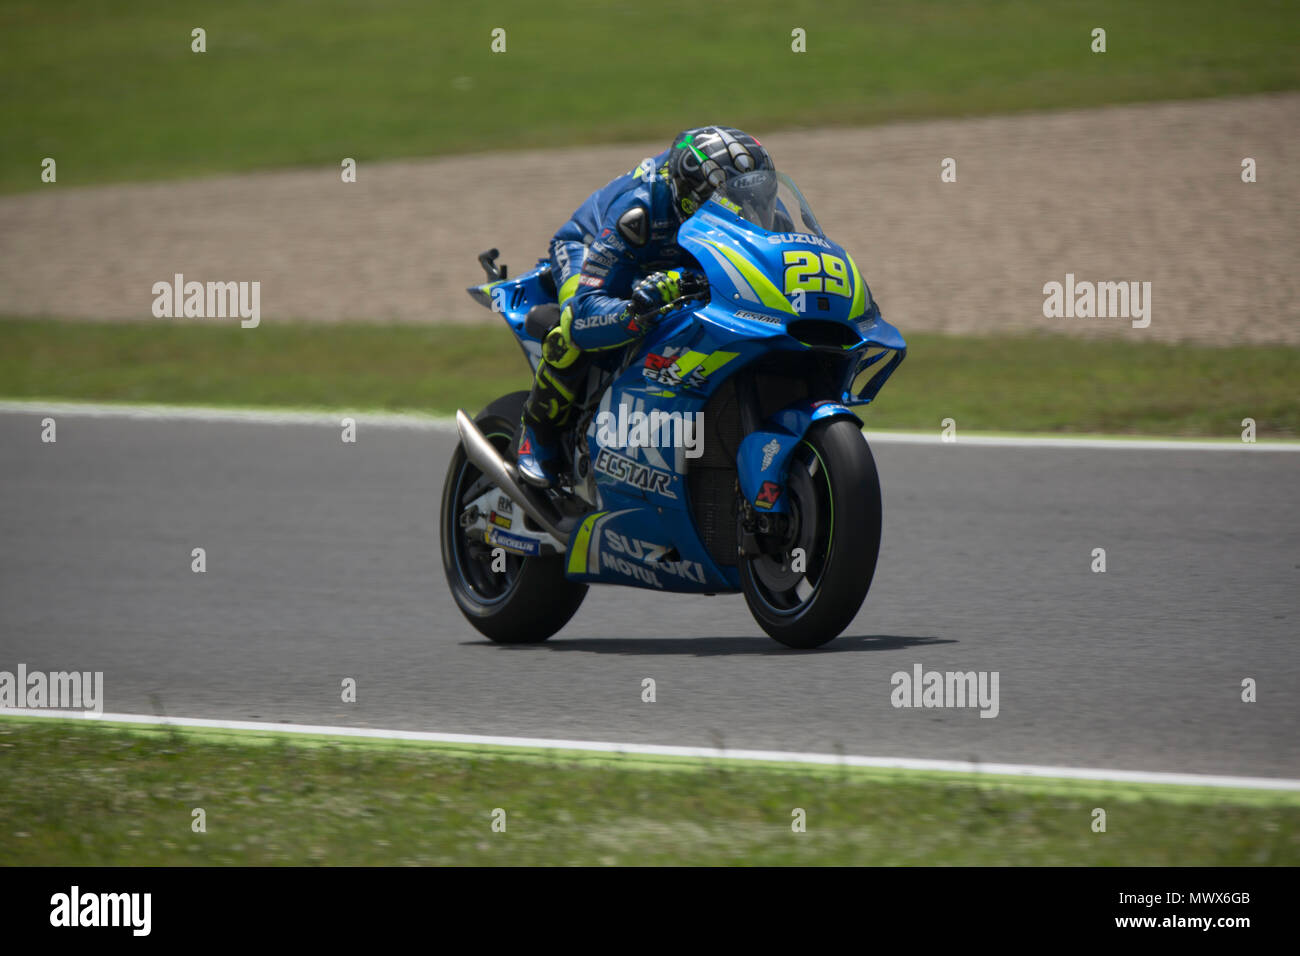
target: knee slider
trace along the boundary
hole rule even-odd
[[[557,328],[547,334],[543,342],[542,353],[545,360],[548,364],[557,365],[562,361],[570,346],[561,330]]]
[[[543,343],[542,354],[548,364],[558,369],[563,369],[573,364],[581,354],[581,350],[574,345],[568,333],[567,323],[562,322],[560,326],[556,327],[548,333]]]

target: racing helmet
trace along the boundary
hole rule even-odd
[[[767,151],[754,137],[735,128],[716,126],[708,126],[683,131],[675,137],[669,151],[668,173],[673,192],[674,208],[680,218],[688,218],[718,189],[726,186],[728,195],[737,194],[734,198],[749,198],[756,207],[774,202],[776,194],[775,167]]]

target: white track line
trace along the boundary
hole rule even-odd
[[[17,716],[101,721],[154,726],[169,726],[376,739],[632,755],[720,759],[854,767],[1113,782],[1286,791],[1300,791],[1300,780],[1276,778],[1155,772],[905,758],[694,747],[484,735],[471,735],[349,727],[125,714],[10,708],[0,708],[0,716],[8,714]]]
[[[338,427],[343,417],[352,417],[359,425],[455,433],[455,418],[408,413],[350,412],[346,410],[302,410],[234,409],[194,406],[114,404],[0,400],[0,414],[34,414],[153,420],[166,420],[277,425],[314,425]],[[938,433],[869,431],[867,437],[871,443],[1003,447],[1256,452],[1300,452],[1300,442],[1270,440],[1248,443],[1226,439],[1220,441],[1163,439],[1136,439],[1083,437],[974,435],[960,436],[953,442],[944,442]]]
[[[0,402],[0,413],[62,415],[72,417],[122,418],[137,420],[165,420],[276,425],[317,425],[338,427],[342,418],[351,417],[358,423],[377,427],[456,432],[454,417],[429,416],[410,413],[351,412],[346,410],[284,410],[224,408],[194,406],[107,404],[8,400]]]
[[[971,435],[957,437],[954,441],[944,442],[938,433],[871,432],[868,428],[867,437],[871,443],[970,446],[1090,449],[1112,449],[1194,451],[1210,451],[1252,453],[1259,451],[1284,452],[1300,452],[1300,442],[1267,440],[1248,443],[1230,439],[1218,440],[1141,439],[1085,437]]]

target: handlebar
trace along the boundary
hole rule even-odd
[[[609,385],[625,372],[639,352],[640,346],[644,339],[644,333],[627,343],[623,348],[623,355],[618,367],[603,376],[598,387],[590,394],[594,396],[589,404],[579,406],[583,412],[590,411],[599,401],[601,396]],[[703,288],[677,298],[661,307],[651,314],[660,318],[692,301],[709,298],[710,292],[706,282]]]
[[[692,301],[709,298],[709,290],[707,288],[681,296],[662,306],[653,313],[656,317],[661,318],[673,311],[681,307],[685,303]]]
[[[507,279],[507,268],[504,264],[498,267],[495,262],[500,254],[499,249],[493,248],[482,252],[478,256],[478,262],[483,269],[489,282]]]

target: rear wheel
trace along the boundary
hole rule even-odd
[[[815,424],[789,458],[786,488],[790,518],[781,533],[757,537],[763,553],[743,557],[740,566],[742,587],[751,613],[763,629],[778,642],[794,648],[814,648],[836,638],[858,613],[871,584],[877,562],[881,532],[881,502],[879,480],[871,452],[856,421],[838,419]]]
[[[505,552],[503,570],[494,569],[491,545],[466,533],[459,520],[464,509],[494,486],[466,456],[463,446],[458,446],[451,460],[444,485],[440,534],[444,568],[451,591],[464,616],[477,630],[495,642],[507,644],[540,643],[559,631],[574,614],[586,596],[587,586],[564,578],[564,555],[522,557]],[[497,399],[475,418],[475,423],[497,450],[505,455],[513,447],[527,392],[517,392]]]

